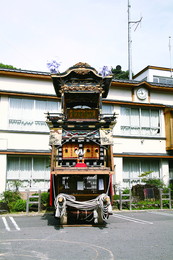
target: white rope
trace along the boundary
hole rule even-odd
[[[101,211],[101,216],[103,220],[108,219],[110,213],[112,208],[111,209],[110,199],[108,195],[106,194],[102,194],[97,197],[94,199],[86,201],[76,201],[75,197],[67,194],[61,193],[56,197],[55,202],[56,213],[55,216],[58,217],[62,217],[65,213],[66,215],[66,208],[67,206],[75,208],[78,210],[85,210],[83,211],[92,210],[94,211],[94,218],[95,222],[97,221],[98,217],[98,216],[97,212],[99,208]]]

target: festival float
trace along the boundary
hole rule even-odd
[[[93,67],[85,63],[80,62],[62,73],[56,72],[51,73],[52,80],[56,95],[61,101],[61,113],[46,113],[47,121],[50,131],[51,161],[50,184],[50,205],[55,206],[55,216],[61,225],[70,224],[82,224],[86,223],[99,224],[105,223],[112,211],[112,198],[113,194],[112,177],[114,173],[114,168],[112,147],[113,143],[112,136],[112,130],[116,120],[116,114],[106,114],[102,113],[102,100],[107,97],[110,85],[113,77],[103,72],[101,76]]]

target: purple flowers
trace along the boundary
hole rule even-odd
[[[102,77],[103,77],[107,76],[111,74],[111,70],[107,67],[109,66],[103,66],[103,67],[99,73]]]
[[[51,60],[53,61],[47,62],[47,66],[49,69],[51,73],[59,73],[59,69],[58,69],[60,65],[60,63],[59,63],[55,60]]]

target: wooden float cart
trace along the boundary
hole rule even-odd
[[[57,96],[61,101],[61,113],[47,113],[47,123],[50,129],[51,162],[50,195],[50,205],[55,205],[55,215],[59,220],[60,224],[68,224],[77,223],[81,224],[92,223],[102,223],[108,218],[111,213],[111,204],[113,192],[112,185],[112,176],[114,173],[114,168],[112,148],[112,129],[116,120],[116,114],[102,114],[102,98],[106,98],[112,78],[111,76],[102,77],[96,70],[85,63],[78,63],[63,73],[51,74],[54,87]]]

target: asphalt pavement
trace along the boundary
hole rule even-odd
[[[0,259],[5,260],[67,260],[137,260],[173,260],[173,210],[154,210],[152,211],[135,212],[133,211],[121,211],[116,212],[110,217],[105,226],[94,227],[90,225],[86,226],[66,226],[60,227],[52,214],[42,214],[4,215],[0,215]]]

